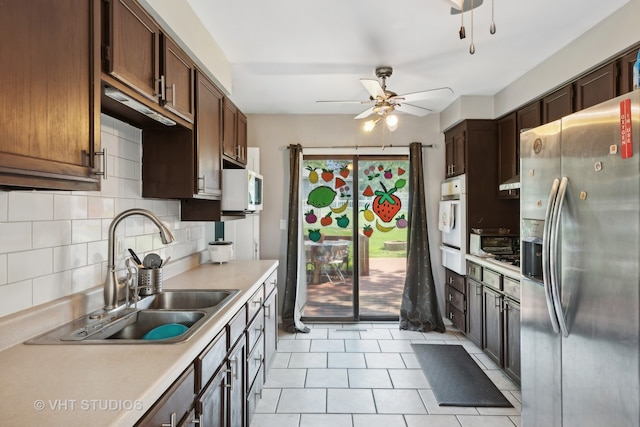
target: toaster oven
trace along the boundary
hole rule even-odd
[[[491,255],[511,255],[519,252],[519,236],[510,234],[488,233],[484,233],[480,234],[470,233],[469,252],[473,255],[484,257]]]

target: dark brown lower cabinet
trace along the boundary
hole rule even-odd
[[[200,416],[200,425],[214,427],[227,427],[227,419],[226,400],[225,395],[227,391],[227,373],[225,369],[221,369],[214,377],[207,387],[201,394],[197,401],[197,409]]]
[[[446,282],[445,289],[445,303],[446,315],[459,330],[466,333],[466,318],[465,277],[456,273],[448,269],[445,269],[445,278]]]
[[[504,372],[518,384],[520,384],[520,376],[521,368],[520,359],[521,355],[520,344],[520,303],[510,298],[505,297],[503,305],[504,307]]]
[[[170,426],[187,425],[194,422],[193,413],[195,392],[195,378],[193,365],[190,365],[188,369],[180,376],[153,407],[136,425],[139,426],[157,426],[166,425]]]
[[[484,352],[501,367],[503,364],[503,327],[502,304],[502,295],[488,286],[483,286],[483,304],[484,326],[483,336],[484,346]]]
[[[230,351],[227,362],[228,366],[228,377],[229,391],[227,408],[229,417],[228,427],[241,427],[245,426],[245,379],[246,369],[245,358],[246,340],[242,337]]]
[[[479,347],[482,348],[483,344],[483,299],[482,284],[468,277],[467,282],[467,337]]]

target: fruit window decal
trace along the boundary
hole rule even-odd
[[[362,226],[362,233],[368,237],[374,233],[374,229],[380,232],[386,233],[396,228],[402,229],[407,227],[408,223],[406,219],[407,213],[402,211],[402,201],[398,194],[401,189],[405,188],[407,182],[404,176],[406,172],[402,167],[387,168],[382,164],[375,165],[373,164],[363,170],[361,180],[367,184],[361,194],[362,198],[369,198],[370,202],[366,203],[362,210],[364,222]]]
[[[309,227],[308,232],[309,239],[315,242],[319,241],[322,237],[321,229],[325,227],[336,226],[343,229],[348,227],[350,223],[348,208],[351,197],[351,187],[348,181],[351,171],[348,166],[348,162],[327,162],[326,167],[306,166],[308,173],[308,178],[311,188],[306,197],[306,208],[304,216],[305,225]],[[334,165],[333,169],[328,165]]]
[[[308,183],[304,188],[306,194],[304,198],[304,224],[308,238],[312,241],[317,242],[330,232],[329,228],[347,229],[352,224],[352,206],[357,203],[359,218],[358,227],[365,236],[369,237],[375,232],[387,233],[392,230],[406,228],[408,224],[403,202],[406,198],[406,170],[397,164],[400,163],[406,167],[407,162],[381,161],[359,161],[358,180],[358,189],[354,189],[352,163],[348,160],[337,160],[313,161],[305,161],[305,167],[308,174]]]

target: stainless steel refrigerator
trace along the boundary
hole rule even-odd
[[[521,242],[522,248],[521,355],[522,427],[571,427],[640,426],[640,348],[640,91],[636,91],[521,134]]]

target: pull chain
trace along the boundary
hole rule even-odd
[[[495,0],[492,0],[492,10],[491,15],[490,34],[492,34],[492,35],[496,33],[496,27],[494,19],[494,6]]]
[[[473,39],[474,39],[474,0],[471,0],[471,42],[469,50],[469,53],[473,55],[475,52],[475,47]]]

